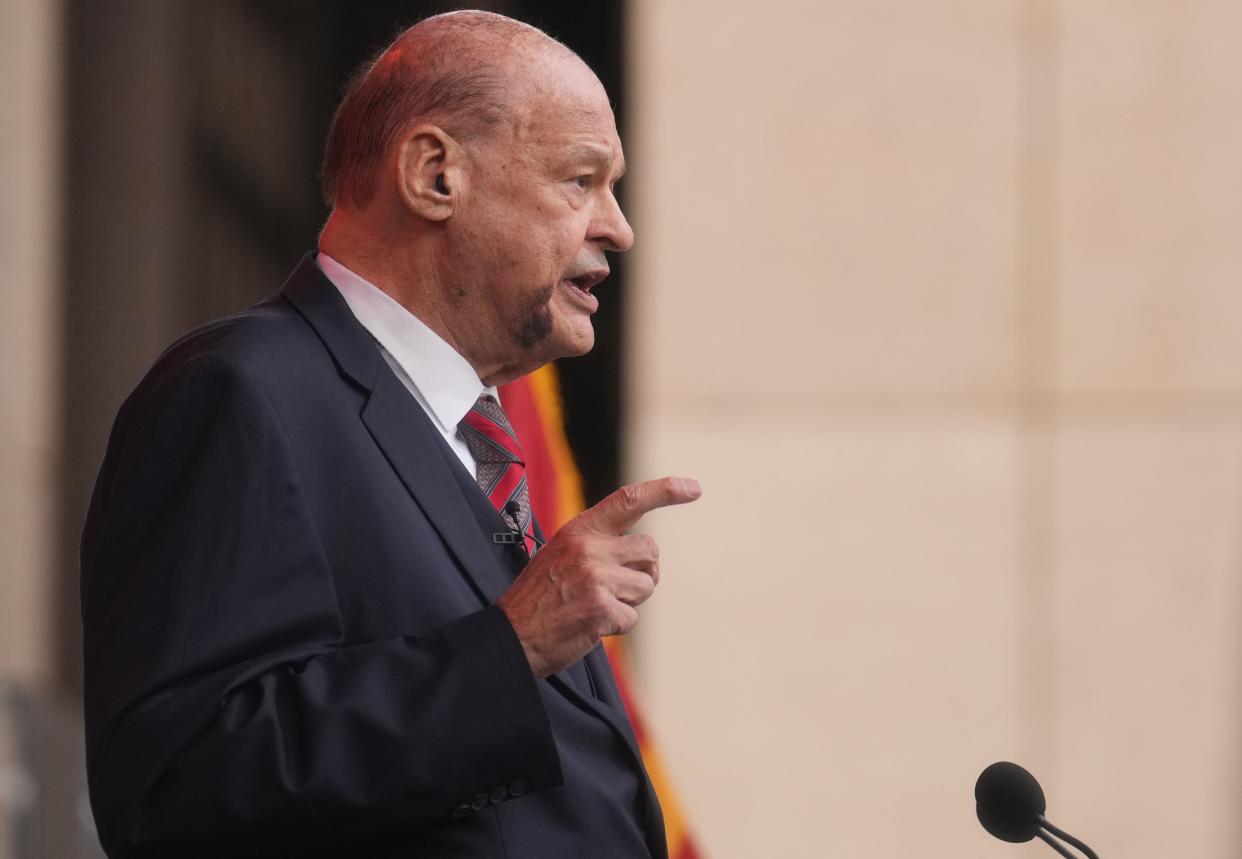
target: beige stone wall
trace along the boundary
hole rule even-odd
[[[29,772],[21,763],[18,734],[9,709],[12,686],[40,686],[51,680],[51,610],[54,584],[55,467],[57,394],[55,245],[57,193],[58,61],[55,7],[39,0],[8,0],[0,5],[0,104],[5,112],[0,124],[0,349],[0,859],[8,858],[16,847],[17,819],[28,811],[34,796]]]
[[[57,8],[41,0],[7,0],[0,4],[0,105],[4,106],[0,144],[0,388],[0,624],[0,678],[38,684],[50,679],[52,590],[55,585],[52,534],[55,517],[55,483],[56,419],[58,398],[56,229],[58,201],[59,55]]]
[[[689,473],[705,484],[702,502],[650,518],[663,549],[665,577],[635,636],[642,693],[698,838],[711,857],[1052,856],[1042,845],[1009,847],[988,837],[973,818],[973,779],[993,759],[1019,760],[1035,772],[1050,795],[1049,816],[1110,857],[1237,857],[1242,847],[1235,808],[1242,754],[1242,143],[1242,6],[1227,0],[1139,3],[1116,0],[828,0],[768,3],[632,0],[628,195],[638,238],[631,274],[629,474]]]

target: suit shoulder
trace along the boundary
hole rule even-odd
[[[290,303],[281,297],[273,297],[245,311],[209,322],[185,334],[168,347],[155,361],[122,408],[122,413],[153,397],[162,400],[178,393],[218,394],[241,387],[253,390],[278,391],[294,385],[299,377],[326,359],[324,349],[313,329]]]
[[[302,316],[282,297],[272,297],[242,312],[209,322],[183,335],[163,352],[152,367],[153,372],[172,371],[194,361],[206,359],[213,363],[258,371],[292,352],[304,352],[320,348],[317,336]]]

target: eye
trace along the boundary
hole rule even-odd
[[[577,176],[570,180],[579,188],[584,190],[590,187],[593,181],[592,175],[588,174]]]

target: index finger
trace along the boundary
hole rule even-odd
[[[647,513],[659,508],[688,503],[701,496],[701,487],[697,481],[689,478],[666,477],[627,485],[620,488],[577,517],[581,523],[597,531],[615,536],[619,536],[629,530]]]

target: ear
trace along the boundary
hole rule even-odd
[[[454,212],[462,189],[463,173],[461,166],[462,151],[458,143],[442,129],[434,125],[421,125],[409,130],[399,149],[398,164],[399,195],[407,209],[426,220],[446,221]]]

